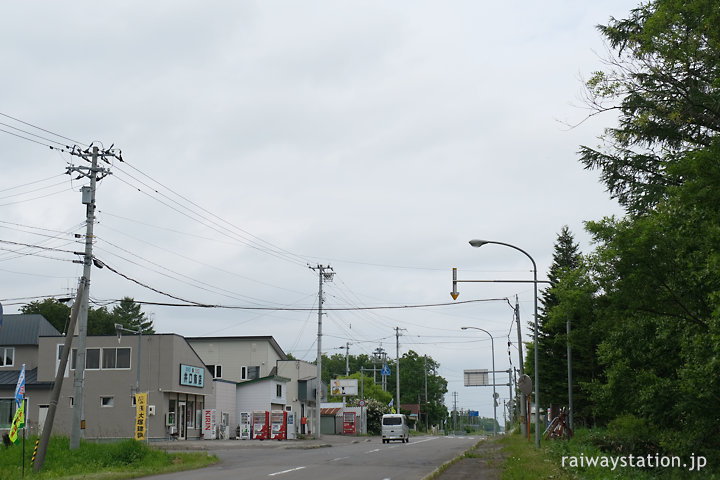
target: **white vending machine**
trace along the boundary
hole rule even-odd
[[[292,412],[287,412],[287,422],[286,426],[287,430],[287,438],[292,440],[297,439],[297,420],[296,413],[291,411]]]
[[[251,433],[252,420],[252,416],[250,412],[241,412],[240,415],[239,431],[237,436],[239,439],[246,440],[251,438],[250,431]]]

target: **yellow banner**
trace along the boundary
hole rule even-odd
[[[25,404],[24,400],[16,411],[12,422],[10,431],[9,435],[9,439],[15,444],[19,444],[18,430],[24,427],[24,418],[25,414],[24,412]]]
[[[135,395],[136,405],[135,438],[136,440],[141,441],[146,440],[147,424],[147,393],[139,393]]]

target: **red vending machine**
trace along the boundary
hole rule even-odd
[[[343,412],[343,435],[356,435],[356,416],[355,412]]]
[[[270,438],[269,433],[269,412],[265,411],[253,411],[252,418],[252,429],[253,439],[264,440]]]
[[[275,410],[271,412],[272,439],[279,440],[283,440],[287,439],[287,412],[285,411]]]

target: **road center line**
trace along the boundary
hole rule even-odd
[[[340,457],[330,460],[334,462],[334,461],[338,461],[343,460],[351,457],[347,456],[344,456],[346,457]]]
[[[302,467],[297,467],[295,468],[282,471],[269,474],[267,475],[270,476],[274,476],[283,474],[299,470],[306,468],[305,466],[300,466]]]

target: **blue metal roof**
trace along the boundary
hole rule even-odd
[[[21,369],[17,370],[0,370],[0,388],[6,388],[11,387],[14,389],[17,383]],[[37,385],[50,385],[54,382],[37,382],[37,376],[38,368],[26,369],[25,374],[25,380],[26,388]]]
[[[39,337],[44,336],[62,336],[62,334],[40,314],[5,314],[3,317],[3,322],[0,328],[0,345],[6,346],[39,345]]]

